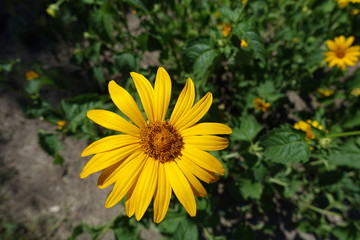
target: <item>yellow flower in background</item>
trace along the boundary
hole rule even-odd
[[[350,0],[337,0],[337,2],[340,8],[345,8],[350,2]]]
[[[248,0],[241,0],[242,4],[245,4],[247,1]]]
[[[321,88],[317,89],[317,91],[320,95],[324,97],[328,97],[334,94],[334,90],[328,89],[324,89]]]
[[[137,10],[133,9],[132,8],[131,12],[134,16],[135,15],[137,14]]]
[[[360,96],[360,88],[355,88],[351,90],[351,93],[352,95],[357,97]]]
[[[312,131],[312,128],[316,128],[320,130],[324,129],[323,128],[317,121],[307,120],[306,122],[304,121],[300,121],[296,123],[295,123],[293,127],[298,130],[302,130],[302,131],[306,132],[306,139],[315,139],[315,135]]]
[[[240,46],[243,47],[248,47],[249,46],[247,42],[243,39],[241,39],[240,42]]]
[[[354,16],[358,14],[359,14],[360,10],[358,9],[354,9],[351,14]]]
[[[222,33],[224,37],[226,37],[230,34],[231,30],[232,29],[230,24],[224,23],[221,24],[222,28]]]
[[[82,152],[81,156],[95,155],[88,161],[80,175],[82,179],[95,172],[102,171],[98,181],[98,187],[102,189],[114,184],[113,188],[106,201],[105,207],[109,208],[113,206],[126,196],[125,206],[127,216],[131,217],[135,214],[136,220],[140,220],[143,216],[151,201],[153,200],[154,216],[154,222],[159,223],[164,219],[168,209],[172,193],[173,191],[190,216],[196,216],[196,203],[194,195],[203,197],[208,194],[199,179],[207,183],[218,181],[218,174],[223,175],[225,170],[221,163],[207,151],[214,151],[223,149],[228,146],[228,139],[214,135],[221,134],[230,134],[233,130],[224,124],[207,122],[197,123],[208,111],[212,103],[212,94],[209,92],[194,105],[195,91],[193,82],[189,77],[176,103],[170,118],[166,121],[166,114],[170,102],[171,90],[171,81],[170,77],[164,68],[160,67],[157,72],[154,88],[143,75],[134,72],[130,73],[142,103],[147,119],[145,119],[133,97],[123,88],[114,81],[109,81],[109,91],[111,99],[118,108],[130,121],[112,112],[105,110],[90,110],[86,116],[103,127],[120,132],[121,134],[105,137],[91,144]]]
[[[256,109],[263,112],[267,112],[269,107],[272,105],[268,102],[262,101],[264,100],[260,98],[256,98],[254,101],[254,105],[255,109]]]
[[[57,129],[59,130],[63,129],[63,128],[66,124],[67,123],[66,120],[60,120],[62,121],[58,121],[57,124]]]
[[[25,75],[26,80],[29,81],[39,78],[39,76],[37,72],[30,70],[32,71],[27,71]]]
[[[360,46],[351,46],[354,41],[354,37],[352,36],[346,38],[342,35],[338,37],[335,37],[334,41],[332,40],[327,40],[326,42],[327,46],[330,51],[324,53],[325,57],[326,55],[325,61],[328,62],[330,68],[336,65],[336,66],[344,70],[346,69],[346,66],[355,66],[356,62],[359,60],[360,52]]]

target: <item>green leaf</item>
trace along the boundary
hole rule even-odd
[[[354,139],[351,139],[344,143],[344,144],[339,151],[331,153],[328,158],[329,162],[339,166],[345,166],[353,168],[360,169],[360,158],[359,160],[360,152],[360,148],[358,144],[356,143]]]
[[[137,62],[135,57],[133,54],[125,52],[126,53],[122,53],[116,56],[115,57],[115,62],[118,70],[124,73],[128,73],[137,69]]]
[[[8,72],[12,71],[13,66],[21,61],[19,60],[21,59],[16,59],[14,60],[1,60],[0,63],[0,73],[4,72]]]
[[[58,138],[56,134],[41,132],[38,133],[39,143],[40,145],[45,152],[50,155],[53,156],[62,148],[61,143]]]
[[[240,191],[244,199],[260,199],[263,189],[262,184],[258,182],[252,182],[252,181],[248,179],[245,179],[240,181]]]
[[[180,223],[176,230],[174,235],[172,239],[174,240],[193,239],[198,239],[198,230],[196,224],[186,219]]]
[[[125,0],[125,2],[129,4],[131,6],[136,9],[140,9],[145,12],[148,12],[148,10],[144,3],[140,0]]]
[[[104,72],[101,66],[96,66],[98,67],[93,67],[93,71],[96,79],[101,89],[105,89],[104,88],[106,84],[106,80],[105,77]]]
[[[119,216],[114,222],[112,228],[116,240],[134,240],[141,239],[140,236],[140,232],[138,228],[135,226],[139,226],[136,224],[132,224],[131,220],[129,220],[129,218],[125,216]]]
[[[255,138],[262,128],[262,125],[256,120],[254,116],[250,115],[246,115],[240,118],[240,128],[235,128],[231,136],[234,140],[241,140],[251,142]]]
[[[253,50],[255,58],[259,59],[263,62],[265,62],[265,50],[263,42],[258,32],[254,22],[252,21],[248,21],[246,22],[242,22],[237,25],[233,30],[234,35],[235,35],[241,39],[243,39],[248,43],[250,48]]]
[[[58,165],[59,165],[63,164],[64,160],[62,156],[58,153],[59,151],[62,147],[62,145],[58,138],[56,134],[41,132],[38,133],[39,144],[44,151],[48,154],[54,158],[53,164]]]
[[[193,73],[195,81],[201,82],[201,85],[205,84],[207,78],[210,73],[210,69],[213,64],[215,59],[219,54],[214,50],[210,40],[206,38],[201,38],[190,41],[184,49],[183,63],[187,71]]]
[[[261,139],[261,143],[264,147],[264,156],[270,160],[274,162],[282,163],[299,162],[305,162],[309,160],[310,154],[310,149],[308,144],[305,139],[304,133],[295,130],[285,125],[269,132]]]
[[[113,18],[111,14],[105,9],[107,8],[101,8],[100,10],[96,10],[90,14],[90,21],[93,31],[103,39],[103,40],[111,42],[113,41],[113,35],[114,29]]]

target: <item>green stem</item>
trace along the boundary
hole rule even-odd
[[[270,178],[269,181],[270,182],[277,184],[284,187],[287,187],[287,183],[284,182],[278,179],[274,178]]]
[[[323,215],[330,215],[340,217],[342,217],[342,215],[338,213],[323,209],[316,207],[307,203],[305,203],[299,202],[299,205],[302,205],[304,207],[314,211]]]
[[[340,133],[330,134],[325,137],[329,138],[333,138],[340,137],[349,136],[360,135],[360,131],[353,131],[351,132],[346,132]]]

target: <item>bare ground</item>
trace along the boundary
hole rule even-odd
[[[97,224],[109,221],[122,210],[119,205],[109,209],[104,208],[105,199],[110,189],[103,190],[97,189],[97,175],[91,176],[84,180],[78,178],[86,159],[80,157],[80,153],[87,143],[67,137],[62,139],[63,147],[61,153],[65,159],[64,166],[52,165],[53,159],[39,147],[37,135],[40,130],[55,131],[56,126],[38,119],[26,119],[22,111],[17,104],[15,97],[11,96],[0,89],[0,155],[1,176],[0,200],[1,210],[4,214],[1,218],[10,218],[17,223],[24,225],[26,229],[26,234],[29,238],[42,239],[65,239],[70,236],[73,227],[83,222],[91,224]],[[87,235],[78,239],[88,239]],[[108,235],[105,239],[112,236]]]

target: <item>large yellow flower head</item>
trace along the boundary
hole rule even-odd
[[[123,134],[105,137],[91,144],[82,152],[82,156],[94,155],[84,167],[79,177],[84,178],[95,172],[102,171],[98,181],[98,188],[105,188],[114,184],[112,191],[109,195],[105,204],[108,208],[113,206],[126,196],[125,206],[126,214],[130,217],[134,215],[137,220],[141,219],[153,198],[154,222],[159,223],[164,219],[168,209],[172,191],[191,216],[196,216],[196,203],[194,195],[203,197],[208,194],[198,179],[208,183],[216,182],[218,178],[217,174],[223,175],[225,171],[221,163],[207,151],[214,151],[223,149],[228,146],[228,140],[215,134],[229,134],[233,131],[226,125],[219,123],[197,123],[206,114],[212,103],[212,94],[208,93],[194,105],[195,91],[193,81],[189,78],[176,103],[170,118],[166,121],[166,116],[171,94],[171,81],[170,77],[164,68],[160,67],[157,73],[154,88],[143,75],[134,72],[130,73],[135,85],[148,121],[146,121],[134,99],[126,90],[113,81],[109,81],[109,91],[111,99],[119,109],[130,121],[112,112],[105,110],[90,110],[86,116],[103,127],[117,131]]]
[[[348,38],[346,38],[342,35],[338,37],[335,37],[334,41],[332,40],[327,40],[326,42],[327,46],[330,51],[324,53],[325,57],[326,55],[325,61],[329,63],[329,67],[331,67],[335,66],[335,65],[343,70],[345,70],[347,65],[348,66],[355,66],[356,62],[359,60],[360,52],[360,46],[351,46],[354,41],[354,37],[352,35]]]

